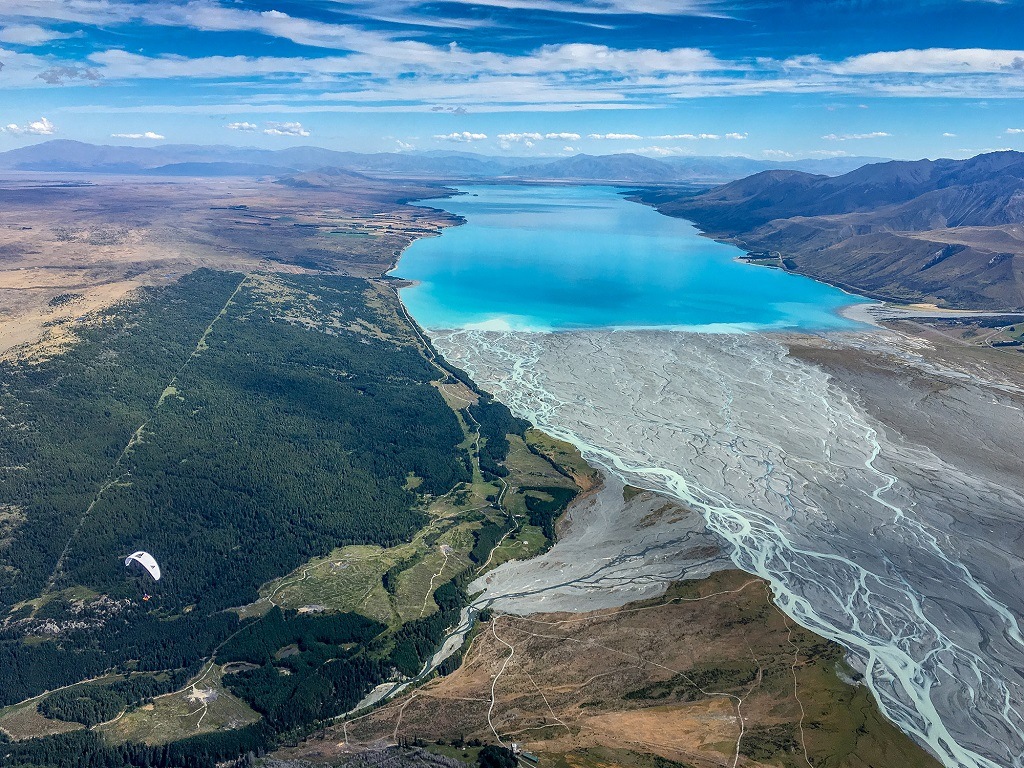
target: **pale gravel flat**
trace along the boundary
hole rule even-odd
[[[471,584],[470,592],[483,591],[475,604],[522,615],[541,612],[592,611],[614,607],[663,593],[667,584],[683,579],[704,578],[712,572],[733,566],[724,541],[708,530],[702,515],[658,494],[644,493],[624,502],[622,481],[610,474],[600,489],[572,504],[557,543],[546,553],[530,560],[508,562]]]
[[[1016,462],[993,458],[1014,449],[1024,430],[1024,401],[1012,381],[984,378],[985,371],[960,369],[929,357],[918,342],[890,333],[839,336],[831,341],[859,356],[883,350],[894,369],[916,382],[932,382],[927,398],[889,396],[867,376],[847,383],[818,365],[791,357],[784,339],[760,335],[717,335],[638,331],[539,334],[463,331],[433,335],[442,353],[520,414],[555,436],[577,444],[586,457],[626,481],[671,495],[703,515],[710,530],[728,542],[734,563],[771,580],[778,604],[804,625],[845,645],[860,661],[874,694],[890,718],[933,750],[948,766],[1024,767],[1024,640],[1018,623],[1024,615],[1023,471]],[[629,520],[615,526],[612,507],[593,513],[594,536],[579,528],[537,565],[516,567],[491,576],[496,593],[530,592],[573,562],[571,574],[601,565],[609,552],[642,548],[644,531]],[[615,571],[620,600],[628,595],[629,561]],[[637,584],[652,573],[647,557],[635,559]],[[599,540],[611,530],[618,534],[606,549]]]

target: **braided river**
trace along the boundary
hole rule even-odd
[[[705,239],[687,222],[665,217],[606,188],[470,187],[467,195],[426,203],[464,216],[466,224],[409,247],[393,274],[415,282],[401,291],[404,304],[444,355],[511,408],[550,434],[575,444],[587,459],[620,481],[658,491],[701,513],[708,529],[724,543],[735,565],[770,581],[777,604],[799,623],[843,645],[887,716],[949,766],[1024,768],[1024,497],[1015,447],[1024,431],[1024,391],[1013,378],[939,358],[919,339],[850,321],[839,310],[862,300],[806,278],[737,262],[738,249]],[[500,591],[520,597],[507,609],[523,612],[521,594],[538,580],[528,563],[498,568],[488,600],[502,608]],[[623,535],[615,539],[617,580],[632,553],[648,552],[652,542]],[[673,569],[637,554],[636,578],[646,582]],[[598,573],[610,552],[595,546],[593,572]],[[838,361],[832,369],[813,358],[822,349]]]

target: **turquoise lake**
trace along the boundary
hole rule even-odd
[[[616,189],[604,187],[476,186],[462,188],[460,196],[421,203],[463,216],[468,223],[445,230],[439,237],[418,240],[405,251],[392,274],[417,283],[402,290],[402,299],[412,316],[427,329],[475,328],[550,331],[590,328],[663,328],[715,332],[779,329],[820,330],[858,327],[837,313],[840,308],[865,300],[801,276],[736,261],[742,250],[702,237],[693,225],[624,199]]]

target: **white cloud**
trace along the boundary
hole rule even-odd
[[[488,138],[487,134],[481,133],[474,133],[466,131],[462,132],[455,132],[444,135],[435,135],[434,139],[453,142],[461,142],[466,143],[485,140]]]
[[[611,133],[599,134],[593,133],[588,135],[588,138],[592,140],[640,140],[644,137],[635,134],[617,133]]]
[[[212,56],[195,58],[168,55],[149,57],[118,49],[95,52],[89,56],[91,62],[104,68],[104,74],[110,78],[223,77],[253,77],[269,74],[301,75],[306,74],[360,74],[372,72],[379,77],[417,72],[421,74],[478,76],[489,72],[507,76],[564,75],[569,73],[614,74],[625,77],[653,76],[677,73],[691,73],[742,67],[717,60],[709,52],[697,49],[674,49],[666,51],[643,49],[613,49],[603,46],[578,44],[550,45],[522,55],[468,51],[456,45],[435,46],[412,40],[391,40],[373,36],[348,41],[354,53],[311,58],[285,57]]]
[[[9,133],[17,134],[40,135],[53,135],[56,131],[54,124],[45,117],[41,117],[39,120],[31,122],[25,125],[9,124],[4,126],[3,130]]]
[[[395,139],[397,147],[400,151],[409,151],[415,149],[415,147],[413,144],[397,139]]]
[[[613,72],[623,74],[648,74],[713,71],[730,67],[727,63],[719,60],[706,50],[694,48],[679,48],[662,51],[654,49],[615,49],[600,45],[574,43],[544,46],[526,57],[510,57],[530,60],[541,71],[572,72],[580,71]]]
[[[958,135],[955,133],[949,132],[945,132],[941,134],[943,137],[950,138],[956,137]]]
[[[348,30],[341,53],[317,57],[227,56],[186,57],[169,54],[151,57],[116,49],[94,52],[73,74],[81,79],[124,81],[175,78],[220,80],[237,79],[249,85],[288,84],[279,96],[264,91],[259,98],[278,98],[285,112],[290,104],[305,104],[305,111],[422,111],[422,107],[439,110],[486,112],[517,111],[571,111],[579,109],[645,109],[689,98],[757,95],[767,93],[823,93],[885,97],[1024,98],[1024,81],[1011,56],[1006,67],[990,74],[976,69],[949,74],[862,72],[871,68],[852,59],[832,63],[817,56],[801,56],[782,61],[767,59],[724,61],[701,49],[617,49],[586,44],[554,45],[515,55],[390,38],[382,34]],[[5,85],[23,85],[54,64],[40,57],[20,59],[12,82],[5,79]],[[216,29],[215,20],[246,25],[252,17],[234,18],[238,8],[222,8],[202,24]],[[256,13],[260,24],[294,24],[296,18]],[[659,141],[692,140],[684,133]],[[177,11],[166,11],[182,23]]]
[[[795,156],[787,151],[775,149],[766,149],[762,151],[762,155],[770,159],[791,159]]]
[[[821,138],[826,140],[835,141],[861,140],[879,138],[890,137],[891,133],[880,131],[865,133],[843,134],[837,134],[833,133],[822,136]]]
[[[197,18],[196,25],[233,19],[230,14],[216,14],[223,9],[202,0],[191,0],[184,10],[169,4],[155,3],[147,4],[132,0],[4,0],[4,9],[8,14],[36,18],[97,24],[125,22],[142,18],[154,24],[179,25],[190,10]],[[720,8],[728,5],[720,0],[588,0],[581,2],[574,0],[450,0],[454,4],[505,8],[515,10],[538,10],[570,14],[602,15],[615,14],[686,15],[721,16]],[[403,17],[401,12],[432,5],[425,0],[390,0],[386,4],[376,0],[348,0],[346,10],[367,17],[422,26],[430,24],[430,20],[423,20],[421,15]],[[291,18],[275,10],[262,13],[248,12],[252,16],[261,16],[271,22],[276,18]]]
[[[151,131],[147,131],[143,133],[117,133],[111,134],[111,138],[117,138],[139,140],[137,139],[156,140],[164,140],[166,136]]]
[[[648,146],[633,150],[636,154],[649,155],[660,157],[664,157],[682,155],[687,153],[682,148],[676,147],[654,146]]]
[[[225,32],[249,32],[286,39],[298,44],[338,50],[364,52],[375,47],[386,59],[388,44],[407,45],[410,41],[355,25],[323,22],[295,16],[276,10],[259,11],[236,7],[226,7],[210,0],[189,0],[185,2],[141,2],[137,0],[3,0],[3,13],[10,17],[85,24],[102,27],[132,24],[190,28],[202,31]],[[520,9],[532,9],[575,14],[601,14],[634,13],[669,15],[689,14],[719,15],[711,10],[723,0],[588,0],[584,3],[572,0],[455,0],[464,4]],[[386,4],[377,0],[349,0],[346,10],[362,16],[415,27],[440,26],[448,29],[477,27],[490,23],[463,19],[438,19],[433,8],[429,14],[408,11],[428,5],[424,0],[394,0]],[[663,54],[667,65],[673,60],[672,52],[648,51],[649,54]],[[610,61],[612,67],[628,65],[625,61]],[[603,46],[579,46],[599,50]]]
[[[1005,131],[1006,134],[1024,134],[1024,128],[1007,128]]]
[[[499,145],[502,149],[507,150],[512,149],[513,144],[519,144],[527,148],[531,148],[535,146],[536,142],[543,140],[544,136],[542,134],[534,132],[524,132],[522,133],[508,133],[498,134]]]
[[[254,124],[254,123],[242,121],[243,122],[233,122],[225,125],[226,129],[247,132],[252,132],[258,130],[258,125]]]
[[[7,36],[28,42],[60,34],[45,28],[59,22],[111,27],[135,24],[192,29],[202,32],[247,32],[276,37],[325,50],[326,56],[148,56],[117,49],[96,52],[73,64],[0,48],[5,88],[106,80],[141,81],[166,78],[235,80],[261,97],[271,96],[267,89],[280,87],[278,106],[239,96],[234,104],[193,103],[195,110],[251,117],[260,113],[419,111],[432,108],[456,112],[560,111],[656,108],[685,99],[783,93],[818,93],[860,98],[883,97],[1024,98],[1024,50],[954,49],[941,48],[875,52],[832,62],[812,54],[784,59],[756,58],[728,61],[702,48],[619,48],[590,44],[554,44],[517,54],[423,43],[422,28],[414,32],[369,30],[360,25],[312,20],[274,10],[258,11],[246,8],[247,3],[218,0],[2,0],[2,16],[26,21],[0,29],[0,42]],[[588,14],[635,13],[675,15],[730,7],[720,0],[452,0],[456,4]],[[441,24],[448,20],[426,19],[427,0],[346,0],[344,9],[357,17],[392,18],[400,23]],[[735,138],[734,134],[659,135],[658,142]],[[575,143],[579,134],[551,133],[544,140]],[[264,106],[247,114],[242,102]]]
[[[0,28],[0,42],[19,45],[36,46],[57,39],[63,39],[70,36],[50,30],[34,24],[26,24],[24,25],[10,25]]]
[[[716,0],[589,0],[581,3],[574,0],[451,0],[452,3],[475,6],[496,7],[514,10],[540,10],[558,13],[596,15],[618,14],[679,15],[718,16],[722,14],[718,9],[724,4]],[[427,5],[423,0],[392,0],[387,7],[413,8]],[[364,5],[376,6],[376,3],[364,1]]]
[[[579,150],[571,146],[565,146],[562,148],[562,152],[567,153],[575,153]]]
[[[301,137],[307,137],[311,135],[311,131],[303,127],[301,123],[297,122],[269,122],[262,133],[272,136]]]
[[[572,141],[576,141],[580,139],[581,135],[577,133],[567,132],[554,132],[543,134],[536,132],[520,132],[518,133],[503,133],[497,135],[501,148],[506,150],[511,149],[513,144],[519,144],[528,148],[532,148],[538,142],[545,140]]]
[[[146,2],[115,0],[3,0],[3,13],[9,16],[92,25],[101,27],[131,24],[189,28],[204,31],[227,32],[251,32],[287,39],[299,44],[318,47],[351,50],[362,41],[387,41],[389,37],[352,26],[315,21],[297,17],[273,10],[263,12],[238,8],[224,7],[208,0],[190,0],[186,2]]]
[[[731,132],[724,135],[726,139],[739,140],[744,140],[748,138],[748,134],[746,132],[742,133],[735,132]]]
[[[539,141],[545,138],[541,133],[526,132],[524,133],[508,133],[498,134],[498,140],[505,142],[526,142]]]
[[[887,74],[891,73],[952,74],[966,72],[988,72],[1019,71],[1024,69],[1024,50],[964,49],[932,48],[870,53],[847,58],[832,67],[837,72],[852,74]]]
[[[841,150],[815,150],[807,153],[810,157],[827,158],[836,158],[849,156],[848,152]]]
[[[684,140],[690,141],[703,140],[719,140],[722,135],[711,133],[701,133],[699,134],[687,133],[681,134],[669,134],[650,137],[655,140],[665,141]],[[743,139],[747,137],[747,133],[729,133],[724,136],[731,139]]]

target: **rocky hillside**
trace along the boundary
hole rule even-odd
[[[775,259],[789,269],[875,296],[904,301],[928,301],[950,306],[999,309],[1024,309],[1024,153],[1006,151],[980,155],[972,159],[880,163],[868,165],[840,176],[830,177],[794,171],[766,171],[691,197],[649,192],[638,196],[664,213],[693,220],[711,235]]]

